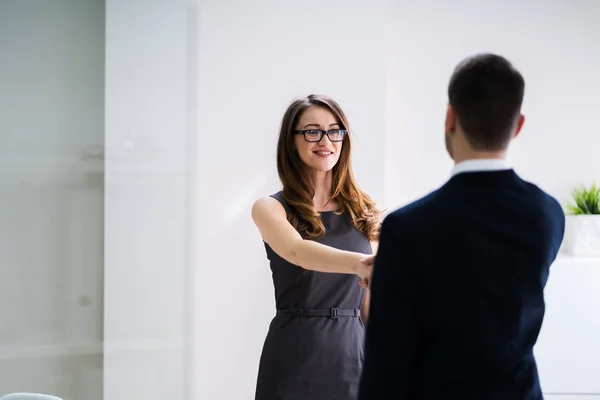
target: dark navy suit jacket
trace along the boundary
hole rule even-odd
[[[371,305],[366,337],[364,366],[359,400],[399,399],[464,400],[543,400],[533,351],[545,312],[544,287],[563,238],[565,219],[561,206],[556,200],[509,169],[483,172],[463,172],[452,177],[444,186],[427,196],[388,215],[383,222],[379,247],[375,262],[371,290]]]

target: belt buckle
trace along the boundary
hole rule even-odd
[[[339,313],[338,315],[339,309],[337,308],[332,308],[330,311],[330,315],[331,319],[335,319],[334,320],[339,318]]]

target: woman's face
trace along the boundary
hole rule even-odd
[[[295,144],[301,159],[308,167],[316,171],[325,172],[332,170],[338,161],[341,153],[344,138],[346,133],[339,124],[334,115],[328,110],[323,107],[312,106],[304,111],[295,128],[296,131],[304,131],[304,134],[300,133],[294,135]],[[323,132],[324,131],[329,132],[329,136]]]

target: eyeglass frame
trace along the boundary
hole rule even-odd
[[[295,130],[293,134],[303,134],[305,142],[313,143],[317,143],[321,141],[325,135],[332,143],[336,143],[343,142],[348,133],[347,129],[331,129],[326,131],[317,129],[308,129],[306,130]],[[319,136],[318,140],[308,140],[306,136],[306,132],[319,132]],[[331,132],[338,132],[338,131],[342,132],[342,138],[339,140],[332,140],[330,136],[329,136]]]

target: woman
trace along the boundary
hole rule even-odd
[[[270,326],[260,362],[256,395],[256,400],[315,400],[326,399],[353,400],[357,398],[363,355],[364,326],[361,319],[366,320],[368,308],[367,289],[371,269],[360,261],[373,251],[371,242],[377,239],[380,214],[372,200],[357,187],[351,168],[351,144],[347,119],[336,102],[326,96],[312,95],[290,104],[283,118],[277,148],[277,168],[284,190],[271,196],[258,199],[252,208],[252,217],[264,240],[274,279],[277,313]]]

